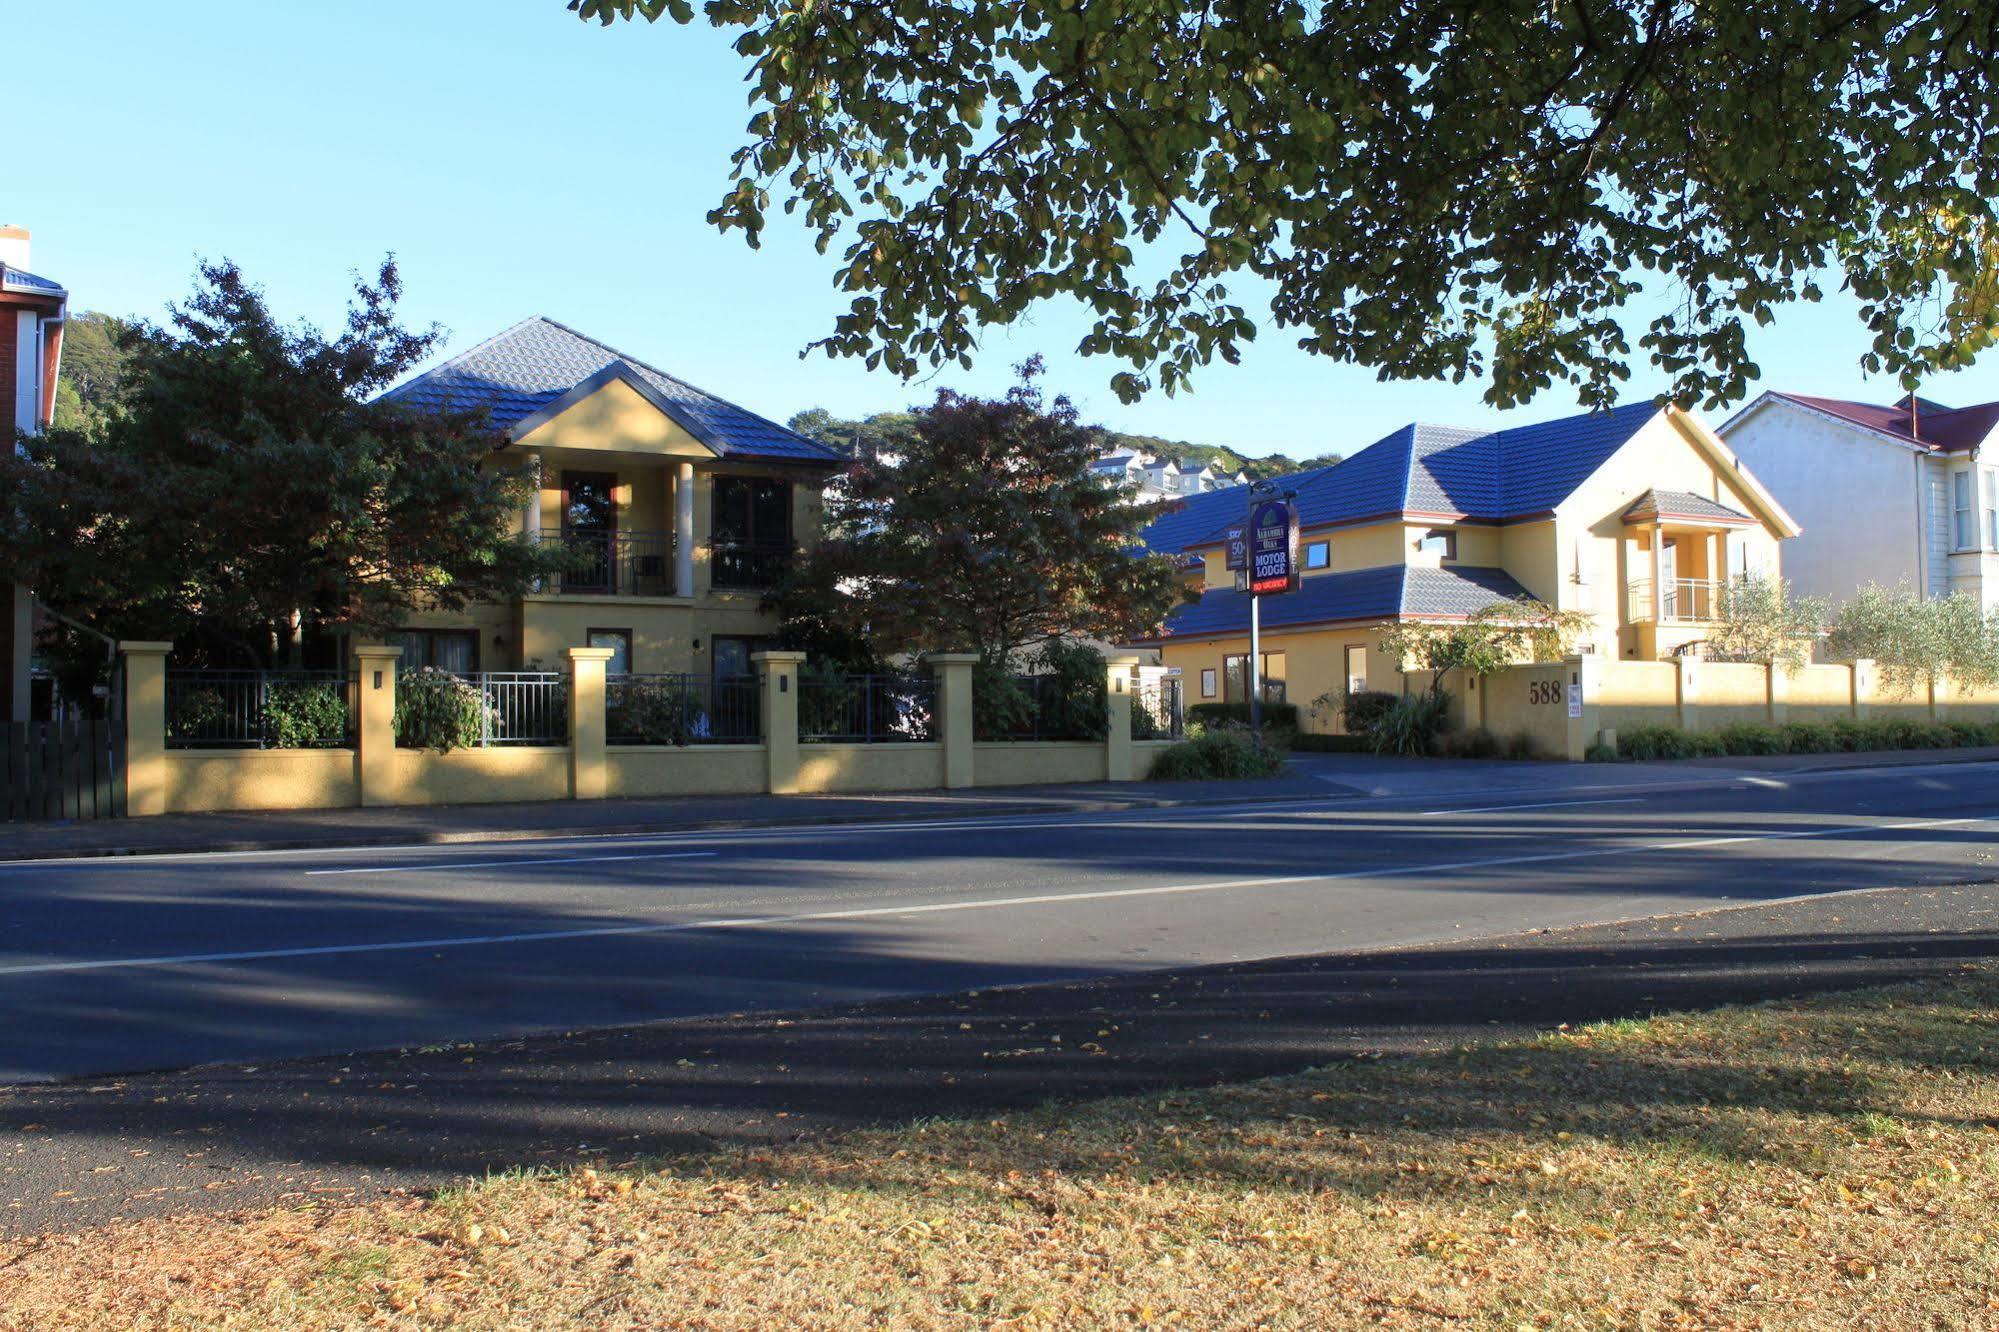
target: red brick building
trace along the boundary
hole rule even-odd
[[[0,225],[0,430],[36,433],[52,422],[59,371],[67,293],[60,284],[34,273],[30,267],[30,232],[19,226]],[[8,687],[0,692],[0,721],[29,719],[30,661],[33,644],[33,604],[27,588],[14,586],[4,589],[4,605],[0,605],[0,661],[5,663]]]

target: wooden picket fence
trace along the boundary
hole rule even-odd
[[[54,722],[20,722],[0,724],[5,743],[0,755],[6,761],[0,791],[0,808],[8,821],[111,818],[124,814],[124,735],[122,723],[114,720],[75,720]]]

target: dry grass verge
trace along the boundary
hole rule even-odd
[[[1044,1327],[1999,1328],[1999,975],[1978,970],[1955,982],[1597,1027],[1434,1057],[1352,1064],[1213,1091],[1100,1102],[980,1123],[936,1123],[688,1161],[489,1181],[428,1203],[137,1223],[0,1252],[0,1328],[963,1328]]]

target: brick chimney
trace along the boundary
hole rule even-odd
[[[0,262],[11,268],[30,272],[30,233],[27,228],[11,224],[0,224]]]

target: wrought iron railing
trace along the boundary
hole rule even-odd
[[[809,743],[877,743],[931,741],[937,739],[937,681],[931,675],[852,675],[801,676],[798,682],[799,740]]]
[[[1668,579],[1661,583],[1657,618],[1663,622],[1709,622],[1719,619],[1727,585],[1724,581],[1700,579]],[[1648,577],[1631,581],[1629,588],[1629,619],[1634,622],[1654,620],[1653,583]]]
[[[1136,740],[1161,739],[1180,739],[1183,733],[1181,681],[1169,677],[1139,684],[1134,690],[1131,723],[1132,738]]]
[[[570,594],[593,595],[664,596],[675,594],[674,539],[672,532],[640,531],[610,532],[565,530],[540,534],[543,546],[555,546],[572,552],[574,564],[554,579],[555,590]]]
[[[485,703],[481,710],[482,728],[478,744],[485,746],[561,745],[568,741],[568,676],[560,673],[530,672],[483,672],[465,678],[481,691]]]
[[[756,589],[775,586],[792,567],[793,551],[789,541],[743,541],[716,539],[712,544],[711,582],[714,587]]]
[[[166,678],[166,743],[169,748],[214,748],[263,749],[340,747],[353,740],[352,680],[343,672],[232,670],[168,671]]]
[[[709,743],[753,743],[761,738],[761,684],[756,676],[714,676],[679,674],[620,674],[606,678],[606,739],[611,744],[682,746]]]

